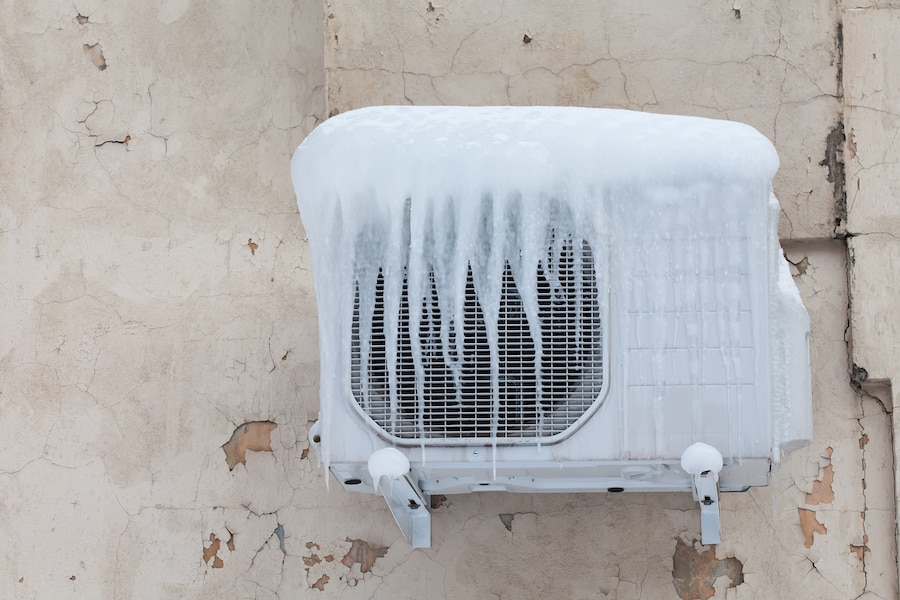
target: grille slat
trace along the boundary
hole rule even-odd
[[[599,399],[603,386],[603,331],[597,269],[588,242],[551,234],[546,254],[526,287],[536,290],[537,327],[530,323],[508,262],[505,266],[497,314],[497,381],[492,385],[491,351],[483,312],[470,268],[467,274],[460,324],[442,311],[433,271],[426,276],[417,329],[412,327],[409,292],[405,278],[396,320],[396,356],[390,356],[389,321],[385,305],[385,278],[380,270],[374,282],[374,307],[371,302],[373,290],[360,290],[361,282],[357,283],[352,329],[351,385],[354,398],[362,410],[389,436],[408,443],[503,443],[540,442],[565,431]],[[417,348],[420,358],[418,370],[413,350]],[[391,389],[396,390],[396,400],[391,402]],[[365,307],[360,297],[371,299]]]

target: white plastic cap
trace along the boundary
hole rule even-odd
[[[406,455],[398,449],[389,447],[380,449],[372,453],[368,461],[368,470],[373,479],[374,484],[377,489],[381,477],[386,476],[392,480],[406,475],[410,469],[410,462]]]
[[[709,471],[717,474],[723,469],[723,456],[714,446],[699,442],[690,446],[682,453],[681,460],[682,469],[689,474],[694,475]]]

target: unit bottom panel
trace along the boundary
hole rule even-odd
[[[691,477],[681,469],[678,461],[631,462],[512,463],[497,464],[496,469],[490,464],[453,463],[412,465],[410,478],[426,494],[452,494],[482,491],[499,491],[527,493],[624,492],[691,492]],[[719,490],[724,491],[744,491],[751,487],[767,485],[771,466],[771,460],[758,458],[726,463],[719,475]],[[365,464],[333,464],[329,470],[345,490],[367,493],[377,493]]]

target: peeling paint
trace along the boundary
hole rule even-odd
[[[363,540],[346,538],[346,541],[351,543],[350,549],[340,562],[351,570],[354,564],[359,563],[361,572],[364,573],[370,572],[377,558],[384,557],[388,551],[388,547],[375,547]]]
[[[715,545],[699,552],[697,541],[693,540],[691,544],[687,544],[683,539],[677,538],[676,550],[673,559],[673,582],[677,593],[682,600],[705,600],[715,595],[714,584],[718,578],[724,576],[730,579],[729,588],[736,587],[744,583],[743,562],[733,557],[720,560],[715,557]]]
[[[441,508],[443,506],[447,505],[447,496],[443,495],[431,495],[430,506],[434,510]]]
[[[808,257],[804,257],[797,262],[792,262],[786,255],[785,258],[791,266],[791,272],[794,277],[800,277],[806,274],[809,268],[809,264]]]
[[[862,545],[850,545],[850,551],[856,553],[857,557],[861,562],[865,562],[865,553],[870,551],[870,549],[867,545],[869,539],[867,534],[864,534],[863,539]]]
[[[515,515],[510,513],[503,513],[498,515],[506,529],[511,532],[512,530],[512,525]]]
[[[834,476],[833,465],[829,464],[822,468],[823,472],[821,479],[814,481],[813,485],[813,489],[811,493],[806,494],[805,502],[809,505],[815,505],[832,503],[835,498],[833,487]],[[826,450],[829,461],[833,453],[833,448],[829,447]]]
[[[108,65],[102,52],[102,48],[99,43],[91,45],[87,44],[83,44],[83,52],[89,59],[100,71],[104,71],[107,69]]]
[[[310,585],[310,589],[316,589],[320,591],[324,591],[325,586],[331,578],[327,574],[323,574],[317,581]]]
[[[229,441],[221,447],[225,453],[229,470],[233,470],[237,464],[246,464],[246,451],[272,452],[271,441],[271,431],[277,427],[276,423],[269,421],[257,421],[243,424],[236,429]]]
[[[310,541],[305,544],[305,546],[310,552],[308,556],[301,557],[304,564],[308,567],[312,567],[323,562],[333,562],[335,557],[331,554],[328,554],[323,557],[319,556],[316,550],[321,550],[321,546],[318,544]]]
[[[204,563],[209,564],[212,558],[212,568],[222,568],[224,564],[223,560],[219,557],[217,555],[221,545],[221,541],[215,534],[211,533],[209,537],[210,544],[208,547],[204,547],[202,555]]]
[[[279,523],[275,529],[273,533],[278,538],[279,542],[279,547],[282,553],[286,555],[285,539],[284,526]]]
[[[814,533],[819,533],[821,536],[827,534],[827,529],[824,524],[819,522],[814,511],[802,508],[798,508],[800,527],[805,539],[804,544],[806,548],[811,548],[814,542]]]

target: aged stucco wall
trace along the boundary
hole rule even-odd
[[[900,259],[900,214],[898,202],[900,187],[900,148],[897,144],[897,133],[900,126],[900,71],[896,59],[900,50],[900,7],[897,3],[845,2],[843,17],[846,38],[845,53],[844,87],[846,91],[845,117],[847,176],[847,231],[850,262],[852,357],[856,378],[864,392],[878,398],[892,415],[894,440],[899,439],[900,427],[897,420],[900,388],[900,351],[900,312],[898,274]],[[900,454],[895,442],[894,466],[900,464]]]
[[[0,269],[0,525],[6,548],[0,560],[0,598],[254,597],[257,587],[250,560],[275,530],[277,518],[265,513],[291,504],[308,416],[315,402],[316,324],[303,238],[287,167],[293,149],[325,114],[321,5],[314,2],[215,3],[174,0],[123,3],[46,1],[2,3],[6,17],[0,25]],[[274,420],[278,464],[229,472],[221,447],[241,423]],[[222,539],[226,578],[210,576],[202,555],[212,532]],[[234,533],[234,558],[228,557],[226,522]],[[260,578],[265,589],[278,585]]]
[[[0,304],[0,526],[9,546],[0,561],[0,597],[7,598],[277,598],[700,598],[892,598],[897,596],[892,423],[878,396],[892,376],[890,320],[896,313],[893,267],[877,258],[893,247],[891,167],[896,73],[870,55],[890,57],[900,24],[890,6],[858,12],[836,2],[640,3],[353,0],[215,4],[176,0],[128,4],[40,1],[20,5],[6,0],[0,43]],[[723,497],[724,542],[714,549],[699,547],[699,511],[688,495],[472,495],[435,498],[433,549],[411,551],[380,499],[327,489],[308,449],[307,431],[318,410],[317,327],[308,256],[288,174],[289,155],[306,133],[329,114],[382,103],[547,104],[606,106],[734,119],[752,124],[776,143],[783,163],[775,186],[784,207],[781,234],[811,319],[816,441],[785,459],[771,487]],[[848,155],[847,189],[877,190],[844,203],[842,160]],[[853,360],[882,384],[877,390],[849,371]],[[845,232],[873,234],[850,237],[852,274],[848,288]],[[848,304],[852,297],[853,359],[848,351]]]

